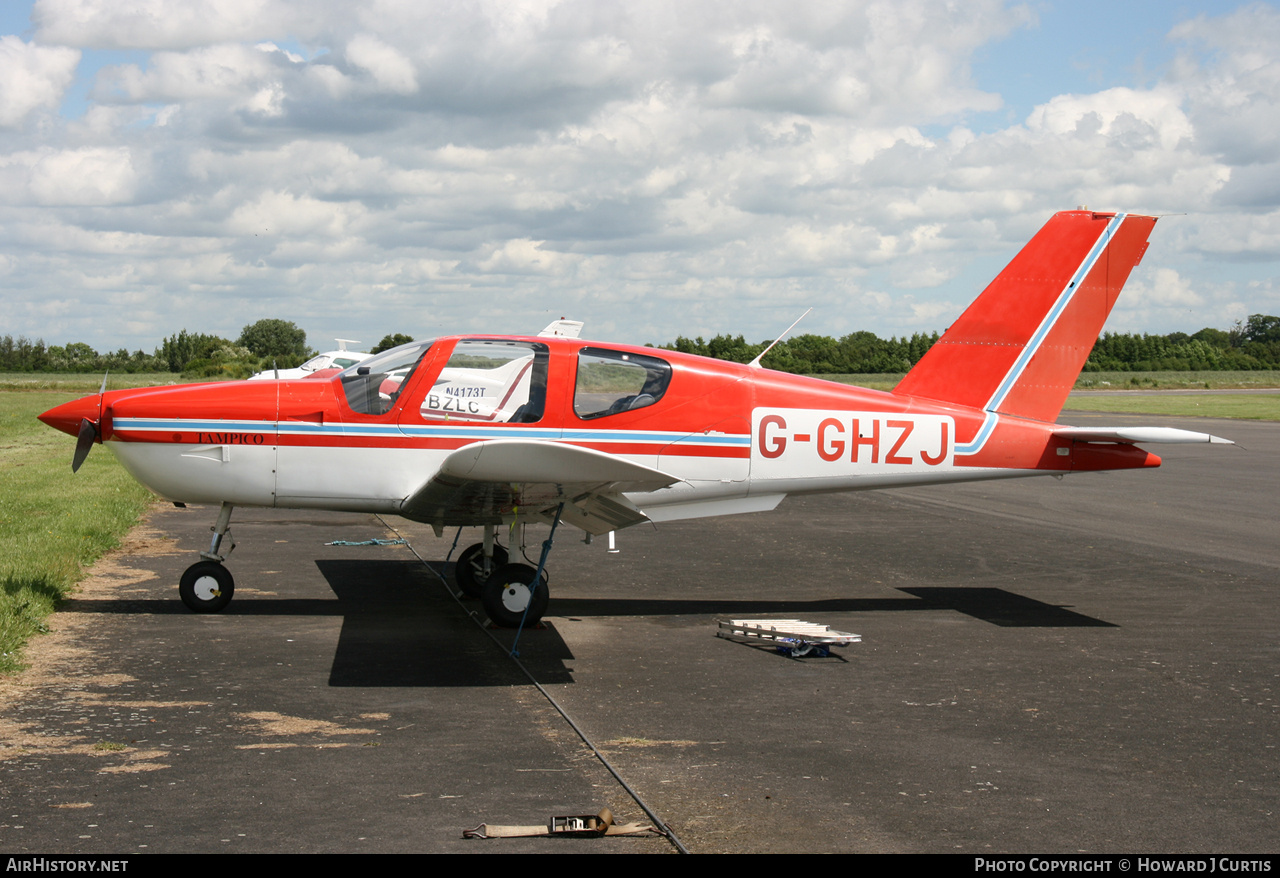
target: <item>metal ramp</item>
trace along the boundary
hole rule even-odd
[[[812,655],[822,657],[830,656],[830,647],[862,642],[860,635],[837,631],[828,626],[796,619],[745,619],[718,622],[717,636],[739,642],[774,646],[779,653],[793,657]]]

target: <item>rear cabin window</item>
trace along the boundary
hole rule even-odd
[[[497,423],[533,423],[542,419],[545,408],[549,356],[547,346],[537,343],[471,339],[459,341],[452,355],[422,402],[420,413],[424,419]]]
[[[671,379],[671,368],[668,363],[655,357],[600,348],[584,347],[579,351],[574,400],[574,411],[580,419],[592,419],[651,406],[661,399]]]
[[[356,412],[373,415],[380,415],[389,412],[409,378],[434,340],[426,340],[396,347],[347,368],[339,376],[348,405]]]

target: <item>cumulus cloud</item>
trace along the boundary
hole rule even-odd
[[[350,63],[369,74],[376,85],[380,89],[401,94],[410,94],[418,89],[414,68],[410,60],[398,51],[371,34],[358,34],[349,41],[345,50],[345,56]]]
[[[1132,285],[1126,288],[1125,294],[1126,306],[1131,308],[1147,306],[1172,306],[1193,307],[1203,303],[1203,298],[1193,290],[1191,282],[1181,276],[1176,270],[1164,267],[1155,269],[1146,277],[1136,279]]]
[[[1272,6],[1253,4],[1221,17],[1200,16],[1177,27],[1170,36],[1184,46],[1170,79],[1186,94],[1186,104],[1197,120],[1197,133],[1205,149],[1219,154],[1233,164],[1271,163],[1280,152],[1280,132],[1272,122],[1280,108],[1280,60],[1274,51],[1280,36],[1280,16]]]
[[[232,100],[254,93],[264,86],[276,72],[273,56],[277,53],[243,45],[218,45],[204,47],[187,52],[158,52],[151,55],[145,70],[140,65],[126,65],[108,68],[99,73],[94,92],[95,99],[124,103],[176,103],[199,100]]]
[[[1170,32],[1176,63],[1150,80],[1044,96],[1025,118],[990,124],[1002,96],[973,79],[972,59],[1033,23],[1027,9],[996,0],[927,0],[773,3],[766,0],[630,3],[577,0],[340,3],[335,0],[36,0],[35,43],[0,37],[0,63],[31,71],[31,85],[0,98],[0,125],[20,128],[36,109],[58,107],[83,49],[141,50],[145,57],[99,70],[83,116],[50,121],[0,144],[0,245],[9,296],[62,301],[81,289],[85,308],[24,310],[27,335],[103,337],[103,346],[150,346],[182,325],[187,303],[215,292],[223,304],[204,331],[233,332],[259,315],[294,319],[314,334],[380,338],[389,331],[533,331],[562,314],[635,342],[721,332],[769,337],[810,304],[818,306],[810,331],[908,332],[943,328],[1054,210],[1077,205],[1188,215],[1158,227],[1147,262],[1134,274],[1134,301],[1150,331],[1220,324],[1217,313],[1252,290],[1244,265],[1267,264],[1280,250],[1280,150],[1274,123],[1280,80],[1274,57],[1280,18],[1270,5],[1193,19]],[[1204,277],[1227,262],[1236,267],[1229,296],[1209,293]],[[158,297],[146,320],[121,306],[141,295]],[[371,304],[353,314],[353,296]]]
[[[1193,137],[1193,127],[1180,105],[1180,96],[1173,88],[1164,87],[1146,91],[1124,88],[1116,88],[1089,95],[1061,95],[1034,109],[1026,125],[1033,132],[1054,137],[1078,135],[1096,135],[1110,139],[1128,149],[1139,150],[1158,146],[1165,149],[1176,149],[1181,141]]]
[[[7,35],[0,37],[0,80],[3,84],[0,94],[0,127],[12,127],[18,125],[34,110],[41,107],[56,108],[73,78],[81,54],[76,50],[58,46],[43,46],[25,42],[16,36]]]
[[[39,205],[55,207],[100,206],[127,203],[135,196],[139,180],[130,152],[126,149],[87,147],[67,150],[46,149],[0,157],[0,179],[6,180],[10,203],[25,201]]]
[[[300,20],[298,5],[273,0],[186,0],[178,4],[165,0],[36,0],[31,17],[40,41],[85,48],[142,49],[183,49],[230,41],[247,41],[276,35]]]

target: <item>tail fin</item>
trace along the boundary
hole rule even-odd
[[[1078,210],[1056,213],[895,388],[894,394],[926,398],[1042,421],[1055,421],[1127,278],[1145,252],[1155,217]]]

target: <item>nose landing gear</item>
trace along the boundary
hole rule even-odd
[[[482,597],[485,583],[495,571],[507,565],[509,558],[507,550],[495,542],[496,527],[492,525],[485,525],[483,542],[474,544],[466,549],[460,554],[454,569],[454,576],[456,584],[465,595],[476,598]]]
[[[225,539],[230,536],[229,528],[233,505],[223,502],[208,552],[201,553],[202,560],[190,566],[183,574],[179,582],[179,595],[183,603],[192,611],[198,613],[208,613],[219,612],[231,602],[234,592],[234,579],[222,563],[236,546],[232,538],[225,553],[220,552]]]

